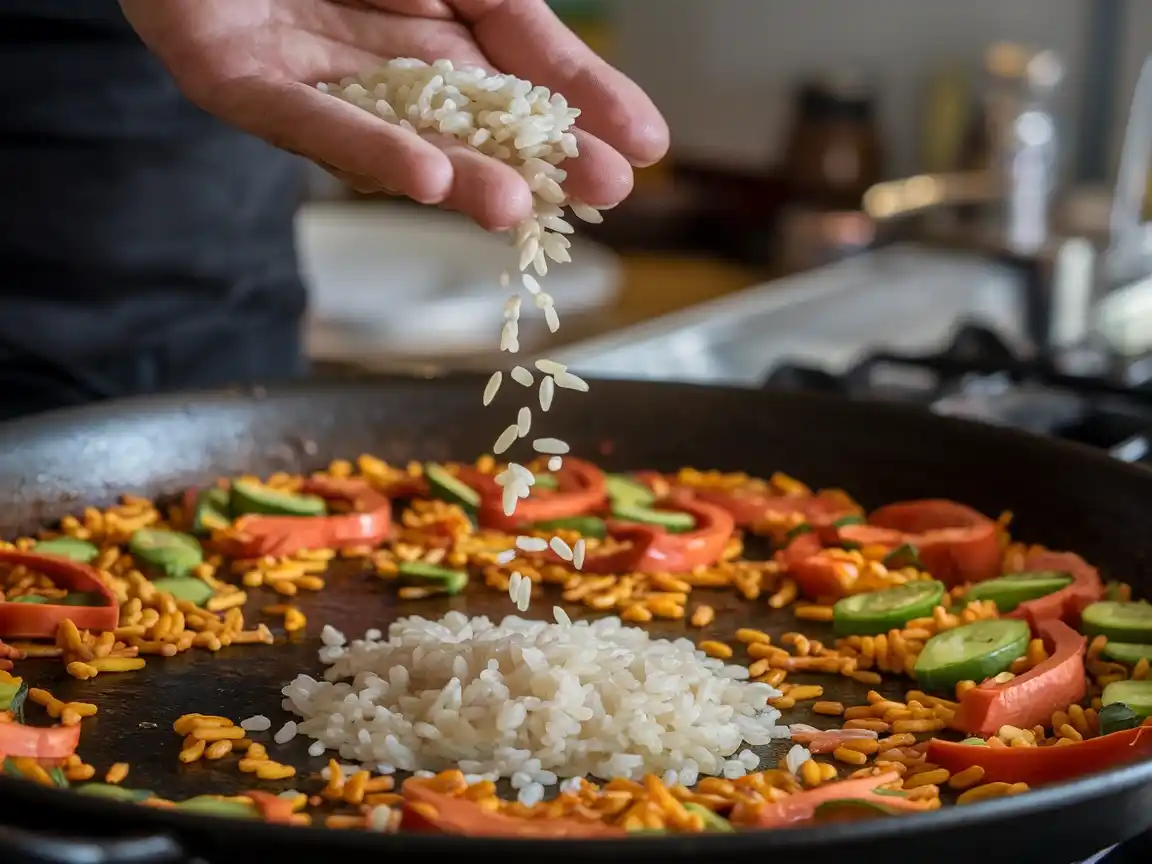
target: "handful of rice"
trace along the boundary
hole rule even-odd
[[[778,725],[779,712],[765,704],[779,693],[766,684],[747,682],[748,670],[707,657],[688,640],[656,640],[643,629],[623,626],[618,618],[555,624],[510,617],[498,623],[453,612],[438,622],[411,616],[391,625],[387,640],[367,638],[346,644],[343,635],[326,627],[320,660],[329,666],[323,682],[302,674],[283,689],[285,709],[301,717],[296,729],[347,760],[395,770],[441,770],[455,766],[469,774],[513,778],[514,786],[551,785],[561,778],[582,776],[638,778],[650,773],[678,772],[682,783],[694,782],[697,774],[743,774],[759,761],[749,752],[727,761],[744,740],[753,746],[789,736],[787,726]]]

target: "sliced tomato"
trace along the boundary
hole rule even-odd
[[[805,494],[775,495],[759,485],[729,489],[697,488],[691,490],[699,499],[727,510],[734,518],[738,527],[746,527],[765,520],[797,514],[806,522],[817,529],[828,527],[842,517],[859,514],[861,509],[840,493],[822,492],[815,495]]]
[[[893,812],[917,812],[926,808],[924,802],[913,801],[898,792],[884,792],[880,787],[896,782],[901,778],[895,771],[874,776],[827,783],[812,789],[790,795],[773,802],[765,804],[748,818],[739,820],[745,824],[760,828],[777,828],[813,819],[819,807],[828,802],[850,800],[873,802]]]
[[[39,760],[63,760],[73,755],[78,747],[81,729],[79,724],[67,726],[35,727],[13,722],[0,723],[0,752],[7,756],[17,758],[31,758]]]
[[[241,516],[233,525],[235,536],[225,544],[229,553],[237,557],[253,558],[268,555],[288,555],[307,549],[338,549],[361,546],[375,546],[387,538],[391,530],[392,512],[391,501],[362,478],[343,478],[317,477],[305,481],[301,491],[331,500],[340,500],[351,503],[356,512],[318,517],[249,515]]]
[[[824,548],[819,536],[815,532],[810,531],[794,536],[786,546],[776,553],[775,559],[796,583],[801,594],[808,599],[837,599],[844,596],[850,586],[846,580],[843,563],[832,558]]]
[[[1072,575],[1074,581],[1064,588],[1048,595],[1021,603],[1009,616],[1028,621],[1033,630],[1039,632],[1039,623],[1052,620],[1062,620],[1073,626],[1078,626],[1083,609],[1104,597],[1104,586],[1097,570],[1075,553],[1044,550],[1030,553],[1024,558],[1023,571],[1049,571],[1066,572]]]
[[[521,818],[491,812],[466,799],[454,797],[435,790],[423,778],[412,778],[405,781],[402,788],[405,800],[401,826],[403,830],[477,837],[505,837],[547,839],[588,839],[626,836],[627,831],[596,820],[584,820],[573,817],[559,818]],[[412,804],[423,804],[427,807],[415,808]],[[434,816],[427,808],[436,811]]]
[[[1063,781],[1101,771],[1129,762],[1152,757],[1152,726],[1141,726],[1066,745],[1034,747],[992,747],[952,742],[934,738],[928,744],[927,760],[955,774],[975,765],[985,769],[981,782],[1027,783],[1032,786]]]
[[[1004,725],[1026,728],[1047,724],[1054,713],[1080,701],[1086,693],[1086,682],[1083,658],[1086,642],[1085,638],[1059,620],[1045,620],[1038,623],[1038,632],[1052,652],[1049,658],[1029,671],[1002,685],[991,679],[968,691],[962,696],[952,722],[953,728],[973,735],[992,736]]]
[[[905,544],[915,548],[922,563],[933,576],[949,586],[986,580],[999,575],[1003,556],[997,533],[997,523],[970,507],[945,499],[926,499],[891,504],[874,511],[865,525],[844,525],[837,530],[841,539],[864,545],[878,545],[896,548]]]
[[[557,490],[534,490],[528,499],[519,501],[512,516],[505,515],[503,505],[503,488],[496,481],[495,476],[481,472],[470,466],[462,466],[456,477],[479,494],[481,501],[477,513],[478,521],[482,527],[513,533],[530,524],[592,513],[603,508],[607,500],[607,489],[603,472],[596,465],[567,455],[560,470],[556,472]]]
[[[254,790],[241,793],[251,800],[265,822],[275,824],[293,824],[294,807],[292,800],[261,790]]]
[[[698,500],[691,494],[678,492],[654,506],[690,513],[695,519],[695,528],[689,532],[671,533],[661,527],[611,519],[607,524],[608,534],[615,539],[629,541],[630,545],[615,551],[589,553],[584,560],[582,572],[601,574],[616,573],[687,572],[697,567],[714,564],[721,559],[735,528],[735,522],[727,511]],[[548,553],[555,560],[554,553]]]

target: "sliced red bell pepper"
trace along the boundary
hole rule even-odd
[[[847,741],[876,740],[879,734],[874,731],[859,729],[830,729],[810,731],[793,731],[791,737],[792,742],[806,747],[810,753],[817,754],[831,753],[840,747]]]
[[[470,466],[461,466],[456,477],[479,494],[480,502],[477,512],[477,520],[482,527],[513,533],[530,524],[592,513],[603,508],[607,500],[607,488],[603,472],[593,464],[567,455],[560,470],[555,473],[557,489],[534,489],[529,498],[518,502],[514,512],[511,516],[504,514],[503,501],[504,488],[496,482],[495,475],[485,474]]]
[[[1103,598],[1104,587],[1098,571],[1075,553],[1043,550],[1027,554],[1023,565],[1025,571],[1051,571],[1066,572],[1072,575],[1073,582],[1060,590],[1048,595],[1021,603],[1008,617],[1027,620],[1035,632],[1041,622],[1049,620],[1062,620],[1073,626],[1078,626],[1083,609]]]
[[[286,555],[309,549],[334,549],[377,545],[389,536],[392,518],[391,501],[362,478],[311,478],[303,484],[302,491],[331,500],[341,500],[351,503],[356,512],[318,517],[250,515],[241,516],[233,525],[234,536],[224,543],[228,553],[238,557],[250,558],[268,555]]]
[[[262,790],[253,790],[242,793],[244,797],[249,798],[260,813],[265,822],[275,824],[293,824],[294,806],[293,801]]]
[[[746,527],[770,518],[799,514],[809,524],[818,530],[826,528],[843,517],[859,514],[860,510],[842,495],[829,492],[822,492],[815,495],[773,495],[770,490],[758,487],[737,488],[729,489],[698,488],[690,490],[701,500],[727,510],[734,518],[738,527]]]
[[[81,729],[79,724],[67,726],[36,727],[14,722],[2,722],[0,726],[0,752],[7,756],[17,758],[25,757],[40,760],[63,760],[73,755],[78,747]]]
[[[953,728],[971,734],[988,737],[995,735],[1003,725],[1028,728],[1047,723],[1053,714],[1082,699],[1087,691],[1083,657],[1086,639],[1059,620],[1045,620],[1038,623],[1038,632],[1052,652],[1049,658],[1029,671],[1002,685],[991,679],[964,693],[951,723]]]
[[[686,512],[694,516],[696,524],[692,531],[672,534],[662,527],[610,519],[606,529],[612,538],[631,542],[628,546],[612,551],[587,553],[581,572],[599,574],[622,573],[687,572],[697,567],[711,565],[720,560],[735,529],[734,519],[727,511],[695,499],[692,495],[678,492],[654,506]],[[558,561],[553,552],[549,552],[547,557]]]
[[[1023,782],[1034,785],[1063,781],[1152,756],[1152,726],[1141,726],[1066,745],[1034,747],[990,747],[933,739],[928,743],[927,760],[956,774],[976,764],[985,770],[980,782]]]
[[[32,603],[0,602],[0,637],[31,639],[54,639],[60,622],[69,618],[79,629],[97,631],[113,630],[119,625],[119,607],[116,596],[91,566],[65,558],[15,550],[0,550],[0,564],[24,567],[48,575],[57,587],[77,592],[95,593],[105,601],[103,606],[69,606],[52,603]]]
[[[410,778],[404,782],[402,789],[405,801],[401,826],[404,830],[478,837],[510,837],[544,839],[603,838],[626,836],[626,830],[598,821],[574,818],[520,818],[487,811],[473,801],[448,795],[430,788],[426,779]],[[417,803],[427,805],[437,811],[435,816],[412,806]]]
[[[867,801],[882,805],[885,809],[902,812],[918,812],[927,808],[925,802],[910,800],[896,791],[884,793],[878,788],[900,780],[900,775],[894,771],[879,775],[828,783],[806,791],[789,795],[777,801],[765,804],[748,818],[742,819],[740,823],[759,828],[777,828],[815,818],[817,808],[824,803],[841,800],[856,800]]]
[[[839,528],[839,538],[864,545],[880,545],[895,548],[906,544],[914,547],[926,569],[937,579],[949,586],[986,580],[999,575],[1003,556],[997,533],[997,522],[969,507],[944,499],[927,499],[890,504],[871,513],[867,525],[846,525]]]
[[[836,560],[827,554],[819,537],[815,532],[809,531],[794,536],[785,547],[777,552],[775,558],[782,568],[797,584],[798,589],[803,596],[812,600],[834,600],[843,597],[850,587],[850,581],[845,578],[845,562]]]

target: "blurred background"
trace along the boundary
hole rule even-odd
[[[597,226],[582,226],[569,263],[547,277],[564,322],[558,334],[521,329],[527,351],[562,356],[591,373],[758,385],[773,372],[816,363],[822,373],[841,374],[871,351],[943,351],[963,323],[976,324],[1013,358],[1046,358],[1072,374],[1097,374],[1103,365],[1143,355],[1152,342],[1152,296],[1145,291],[1144,195],[1152,156],[1152,102],[1132,115],[1138,77],[1152,46],[1152,5],[1142,0],[754,0],[553,0],[553,7],[594,47],[645,87],[671,122],[673,150],[666,162],[638,173],[636,193]],[[505,242],[451,216],[395,201],[358,198],[319,171],[298,224],[304,264],[314,289],[310,344],[314,358],[385,368],[426,364],[488,367],[513,360],[495,354],[500,311],[496,278],[509,261]],[[1119,168],[1129,130],[1125,171]]]

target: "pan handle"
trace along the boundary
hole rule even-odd
[[[78,838],[39,833],[10,826],[0,825],[0,862],[20,862],[24,864],[172,864],[189,861],[190,857],[173,838],[163,834],[147,835],[116,839],[106,838]]]

